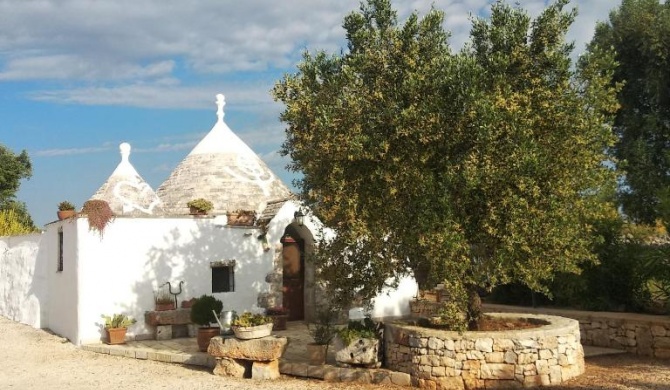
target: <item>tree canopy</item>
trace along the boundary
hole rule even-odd
[[[343,20],[349,49],[341,54],[305,53],[296,74],[287,75],[274,86],[274,97],[286,105],[281,117],[287,126],[282,152],[293,160],[289,167],[305,175],[298,182],[302,195],[322,221],[337,232],[334,239],[321,241],[317,260],[334,299],[344,306],[358,297],[369,299],[389,283],[408,273],[413,275],[423,290],[443,281],[453,296],[454,329],[477,322],[476,290],[515,280],[539,291],[556,271],[578,272],[580,262],[592,261],[593,223],[613,210],[599,198],[600,191],[613,185],[613,172],[603,163],[613,140],[607,117],[616,109],[615,88],[610,86],[612,55],[605,51],[584,56],[575,71],[570,59],[571,48],[564,36],[576,13],[562,11],[568,1],[557,1],[532,21],[523,10],[499,2],[493,5],[490,19],[474,19],[469,46],[454,54],[449,47],[441,11],[434,9],[423,17],[413,14],[401,25],[388,0],[369,0]]]
[[[0,211],[7,211],[3,218],[9,221],[9,215],[14,224],[18,224],[31,231],[36,229],[24,203],[17,200],[16,195],[20,186],[21,180],[30,178],[32,174],[32,167],[29,156],[24,149],[19,155],[15,153],[0,143]]]
[[[670,71],[670,2],[662,3],[658,0],[623,0],[619,8],[610,13],[609,21],[598,25],[590,48],[612,47],[616,52],[615,58],[618,65],[614,74],[613,83],[624,83],[618,95],[620,106],[615,118],[614,127],[618,140],[611,153],[618,159],[619,166],[625,175],[625,181],[621,193],[621,201],[624,211],[633,221],[653,224],[663,210],[662,199],[670,190]]]

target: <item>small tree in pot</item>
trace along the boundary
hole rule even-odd
[[[220,313],[223,309],[223,304],[221,301],[210,295],[202,295],[201,297],[196,299],[191,308],[191,321],[199,326],[197,337],[198,344],[200,351],[206,351],[208,347],[211,338],[220,334],[220,327],[210,325],[216,321],[215,313]]]
[[[331,308],[327,308],[316,313],[316,322],[308,325],[309,332],[315,342],[306,345],[310,365],[321,365],[325,364],[329,345],[336,333],[336,327],[333,325],[337,317],[337,312]]]

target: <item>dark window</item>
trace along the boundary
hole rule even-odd
[[[57,271],[62,273],[63,269],[63,244],[64,238],[62,229],[58,229],[58,264]]]
[[[212,267],[212,292],[234,292],[234,265],[229,266],[220,266]]]

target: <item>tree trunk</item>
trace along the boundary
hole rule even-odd
[[[468,299],[468,305],[467,309],[468,321],[468,326],[469,330],[478,330],[478,324],[482,314],[482,303],[479,294],[475,285],[467,285]]]

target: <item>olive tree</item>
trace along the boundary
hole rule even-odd
[[[357,298],[368,299],[409,272],[423,290],[443,281],[452,296],[449,323],[453,328],[475,327],[480,314],[478,290],[515,280],[540,291],[556,271],[578,272],[580,262],[594,261],[592,223],[612,210],[597,197],[601,189],[610,185],[614,177],[605,164],[605,150],[613,141],[607,117],[616,107],[614,87],[610,87],[612,56],[605,51],[583,57],[578,69],[570,61],[571,45],[565,42],[565,34],[576,13],[563,11],[566,1],[558,1],[532,21],[523,10],[500,3],[493,5],[490,19],[474,19],[470,44],[456,54],[449,48],[441,11],[434,9],[421,18],[414,13],[401,25],[388,0],[369,0],[343,20],[349,47],[341,54],[306,53],[295,74],[286,75],[274,88],[274,97],[287,105],[280,118],[287,126],[282,152],[292,158],[289,168],[304,175],[297,183],[304,198],[326,225],[335,230],[335,238],[322,241],[316,256],[324,280],[331,289],[333,298],[343,306]]]

